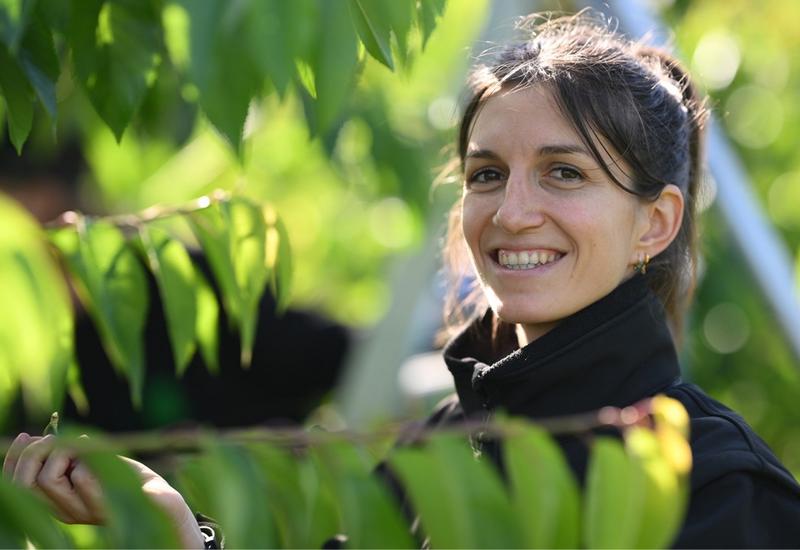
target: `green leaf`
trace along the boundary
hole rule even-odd
[[[0,195],[0,281],[0,301],[13,315],[13,322],[0,324],[0,347],[4,351],[0,355],[0,397],[10,396],[0,404],[0,420],[4,409],[21,382],[24,392],[26,408],[35,416],[49,415],[60,402],[63,397],[67,366],[72,356],[73,312],[65,282],[46,245],[45,237],[36,223],[21,207]]]
[[[242,41],[247,39],[250,11],[247,2],[230,2],[219,0],[183,0],[182,4],[190,15],[190,74],[200,93],[199,102],[209,120],[239,154],[244,125],[251,99],[260,92],[263,80],[247,48],[242,48]]]
[[[304,498],[300,476],[299,460],[288,452],[275,446],[264,443],[250,444],[247,449],[258,465],[265,480],[270,510],[277,529],[281,548],[316,548],[321,546],[325,539],[332,531],[318,538],[313,538],[310,523],[311,508]]]
[[[26,76],[17,63],[8,53],[4,47],[0,47],[0,89],[5,99],[7,107],[6,112],[10,138],[18,154],[22,153],[22,148],[31,130],[33,121],[33,93],[30,87]]]
[[[209,444],[202,456],[189,462],[179,473],[179,481],[193,509],[200,510],[217,520],[224,528],[227,548],[265,548],[277,546],[277,534],[270,512],[268,487],[257,462],[244,448],[226,444]]]
[[[179,376],[183,374],[196,349],[197,308],[199,299],[197,295],[195,270],[190,257],[183,244],[172,238],[165,232],[157,228],[142,226],[139,231],[150,269],[154,275],[159,289],[167,323],[173,354],[176,371]]]
[[[524,546],[532,548],[577,548],[580,544],[580,496],[578,486],[560,448],[544,430],[527,422],[519,421],[509,425],[514,434],[504,440],[504,457],[510,485],[514,510],[525,535]]]
[[[366,49],[371,56],[392,70],[394,66],[391,54],[390,38],[391,26],[390,21],[387,16],[388,12],[384,2],[373,0],[349,0],[350,15],[354,25]]]
[[[280,314],[286,310],[290,298],[292,271],[292,264],[291,249],[288,232],[283,222],[278,215],[273,206],[266,205],[263,210],[264,218],[267,226],[266,233],[266,264],[270,274],[269,282],[277,304],[277,310]]]
[[[322,547],[324,542],[328,540],[335,534],[342,533],[339,507],[340,503],[337,495],[328,477],[321,472],[316,461],[304,457],[297,465],[298,467],[299,480],[305,509],[305,513],[302,518],[301,533],[308,543],[300,546],[313,548]]]
[[[640,472],[645,496],[642,505],[638,533],[632,546],[636,548],[665,548],[670,547],[683,521],[688,501],[688,489],[686,477],[677,472],[666,458],[655,433],[648,429],[635,427],[626,432],[625,439],[626,448],[635,465],[636,471]]]
[[[195,211],[189,217],[190,224],[207,256],[221,290],[224,305],[229,316],[241,332],[242,348],[242,364],[249,367],[258,319],[258,306],[269,275],[266,263],[266,226],[261,209],[251,201],[240,197],[234,197],[227,201],[213,204],[207,208]]]
[[[55,86],[58,79],[60,70],[58,57],[54,45],[52,32],[46,23],[40,7],[35,14],[25,33],[18,55],[20,65],[42,104],[52,119],[56,118],[57,111]]]
[[[408,33],[410,31],[416,8],[416,0],[399,0],[398,1],[383,3],[381,7],[385,10],[388,21],[396,40],[400,61],[404,64],[407,60],[408,48]]]
[[[386,489],[372,471],[372,464],[366,459],[361,450],[346,442],[334,442],[318,446],[313,450],[323,471],[334,488],[340,505],[343,522],[343,531],[348,535],[348,544],[356,548],[410,548],[414,546],[409,530],[409,525],[403,518],[396,502],[392,500]]]
[[[298,19],[293,12],[303,3],[299,1],[289,2],[282,0],[257,0],[249,2],[249,14],[247,18],[245,40],[261,74],[270,78],[281,96],[285,95],[287,89],[293,78],[295,67],[294,58],[296,54],[292,29]]]
[[[342,9],[341,3],[331,2],[322,2],[320,6],[321,12],[321,20],[325,22],[326,32],[319,34],[310,62],[314,75],[316,98],[313,115],[316,120],[316,128],[320,134],[324,134],[333,127],[352,91],[354,85],[358,63],[357,54],[358,41],[347,10]]]
[[[437,19],[441,17],[444,12],[446,4],[446,0],[418,0],[417,5],[417,23],[422,35],[424,49],[430,36],[435,28],[437,23]]]
[[[587,474],[584,516],[584,545],[589,548],[633,548],[638,532],[644,495],[641,474],[618,440],[608,437],[599,437],[594,441]]]
[[[148,87],[164,54],[163,33],[160,14],[160,3],[155,0],[72,0],[70,13],[71,17],[68,39],[72,47],[75,70],[80,81],[86,90],[94,108],[120,141],[125,129],[144,98]]]
[[[79,454],[80,458],[97,478],[102,488],[107,511],[106,532],[109,538],[108,546],[119,548],[178,548],[178,535],[170,518],[142,490],[142,478],[129,461],[110,452],[92,451]]]
[[[104,347],[112,363],[119,372],[128,378],[131,389],[131,398],[134,405],[140,408],[144,376],[143,332],[147,314],[148,292],[144,269],[122,234],[115,226],[103,221],[89,222],[82,219],[79,223],[77,232],[71,228],[58,230],[51,234],[51,239],[65,257],[71,272],[77,280],[81,298],[99,330]]]
[[[198,345],[202,356],[208,370],[215,374],[219,372],[219,343],[219,305],[215,294],[211,286],[201,272],[195,271],[196,280],[197,312],[195,329]]]
[[[0,479],[0,548],[28,548],[27,539],[37,548],[73,548],[71,542],[54,520],[52,515],[45,503],[28,490],[12,484],[4,479]]]
[[[10,52],[15,54],[36,5],[36,0],[0,0],[0,39],[8,48]]]
[[[403,487],[407,489],[414,510],[419,513],[423,532],[429,536],[432,547],[455,548],[481,548],[520,547],[522,542],[521,533],[508,497],[493,466],[475,458],[462,436],[442,434],[434,436],[425,448],[402,448],[393,453],[390,459],[391,466],[399,474]]]

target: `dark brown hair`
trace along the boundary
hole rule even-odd
[[[702,140],[707,111],[688,75],[674,58],[664,50],[623,38],[591,12],[585,11],[576,15],[554,19],[539,15],[526,17],[521,27],[529,36],[526,40],[506,46],[490,62],[477,65],[469,77],[470,97],[463,112],[458,137],[457,147],[462,175],[466,151],[473,125],[483,105],[499,91],[543,85],[550,90],[562,114],[573,126],[583,142],[613,182],[643,200],[655,200],[667,184],[676,184],[683,193],[685,205],[680,231],[668,248],[650,262],[647,278],[653,290],[662,301],[675,334],[680,334],[684,314],[694,289],[696,265],[696,232],[695,211],[702,178]],[[445,324],[451,334],[467,321],[465,314],[483,304],[477,282],[468,298],[459,297],[457,286],[469,269],[461,229],[460,200],[451,211],[444,253],[446,266],[454,283],[445,305]],[[613,149],[604,152],[612,158],[620,158],[629,169],[630,184],[625,185],[612,172],[602,154],[606,143]]]

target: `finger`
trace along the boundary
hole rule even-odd
[[[21,486],[33,487],[35,483],[37,475],[42,468],[47,457],[52,450],[54,439],[54,435],[47,435],[34,441],[26,446],[20,454],[15,467],[13,477],[13,481]]]
[[[7,479],[11,479],[13,475],[19,456],[26,446],[40,438],[36,437],[32,437],[26,433],[20,433],[13,441],[6,454],[3,465],[3,476]]]
[[[87,504],[79,493],[74,489],[73,484],[69,477],[69,473],[73,457],[71,452],[60,449],[53,449],[36,478],[36,483],[39,489],[52,503],[59,519],[67,523],[80,523],[91,522],[92,515]]]
[[[89,470],[83,462],[78,461],[74,463],[74,467],[69,475],[74,491],[80,496],[82,501],[86,507],[91,523],[101,523],[105,521],[106,515],[106,508],[101,487],[98,480]]]

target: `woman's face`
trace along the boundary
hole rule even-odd
[[[520,325],[529,341],[541,336],[561,320],[605,296],[632,273],[631,265],[637,260],[636,244],[648,225],[644,203],[612,182],[586,148],[571,125],[560,113],[550,92],[541,85],[526,89],[502,91],[488,100],[479,113],[469,140],[466,156],[462,211],[462,228],[472,261],[490,306],[503,321]],[[616,165],[610,155],[605,162],[625,185],[624,165]]]

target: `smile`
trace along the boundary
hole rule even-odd
[[[516,270],[522,270],[533,269],[553,262],[564,256],[565,254],[551,250],[544,250],[514,251],[499,249],[497,252],[497,262],[503,267]]]

